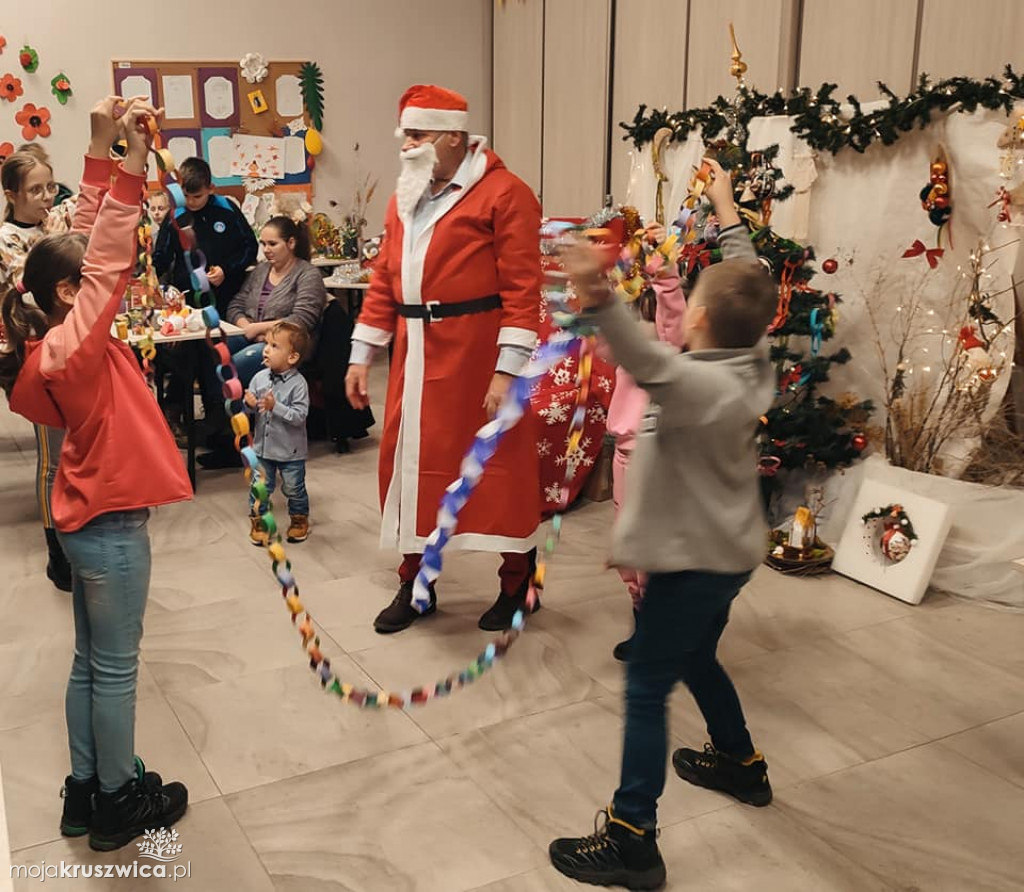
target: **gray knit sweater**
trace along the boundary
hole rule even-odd
[[[773,403],[774,379],[764,339],[752,349],[708,349],[680,354],[666,344],[650,340],[620,301],[613,301],[589,315],[598,323],[615,359],[650,396],[651,406],[642,422],[626,480],[627,495],[613,531],[612,563],[654,573],[699,570],[720,573],[740,573],[754,569],[765,557],[767,532],[758,481],[755,437],[759,419]],[[736,226],[722,232],[720,239],[724,259],[755,257],[745,226]]]

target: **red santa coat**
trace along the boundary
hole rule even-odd
[[[414,241],[398,214],[393,196],[386,213],[385,236],[352,338],[381,347],[394,341],[378,470],[382,517],[381,545],[409,553],[421,552],[434,526],[443,490],[459,476],[459,466],[479,427],[488,421],[483,404],[498,359],[499,345],[535,346],[539,321],[542,278],[539,251],[540,206],[528,186],[509,171],[480,137],[471,137],[471,173],[465,186],[432,205],[426,225]],[[524,552],[532,548],[540,518],[538,461],[534,418],[528,412],[519,424],[508,432],[463,511],[449,547],[475,550]],[[456,303],[496,294],[501,296],[502,308],[430,322],[398,315],[398,304]]]

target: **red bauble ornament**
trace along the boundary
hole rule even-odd
[[[859,452],[864,450],[867,445],[867,439],[864,434],[858,433],[853,436],[851,441],[853,448]]]
[[[828,258],[822,264],[822,269],[827,274],[834,274],[838,269],[838,264],[837,260],[833,258]]]
[[[880,539],[880,546],[883,554],[891,563],[899,563],[909,555],[911,547],[911,540],[903,531],[899,525],[888,526]]]

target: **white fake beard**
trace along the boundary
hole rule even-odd
[[[399,218],[404,221],[410,218],[433,178],[437,157],[433,143],[426,143],[400,153],[402,167],[396,186],[396,201]]]

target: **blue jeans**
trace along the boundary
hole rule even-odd
[[[274,461],[260,457],[260,462],[266,471],[268,496],[275,490],[277,472],[280,472],[283,494],[287,498],[288,514],[293,515],[309,515],[309,501],[305,483],[305,460],[287,461]],[[256,502],[250,490],[249,504],[251,513]]]
[[[103,792],[114,792],[135,776],[134,745],[136,690],[140,645],[151,570],[150,544],[147,529],[149,509],[102,514],[74,533],[57,532],[62,546],[69,559],[73,575],[72,599],[75,625],[75,652],[66,694],[65,707],[73,778],[83,781],[97,775]]]
[[[657,803],[666,780],[667,743],[666,699],[679,680],[688,687],[704,717],[712,744],[720,751],[744,760],[754,753],[738,696],[728,675],[716,659],[717,644],[728,621],[730,605],[750,577],[750,573],[732,575],[689,571],[650,575],[637,618],[637,626],[627,670],[625,737],[620,785],[613,800],[614,814],[637,827],[655,828]]]

